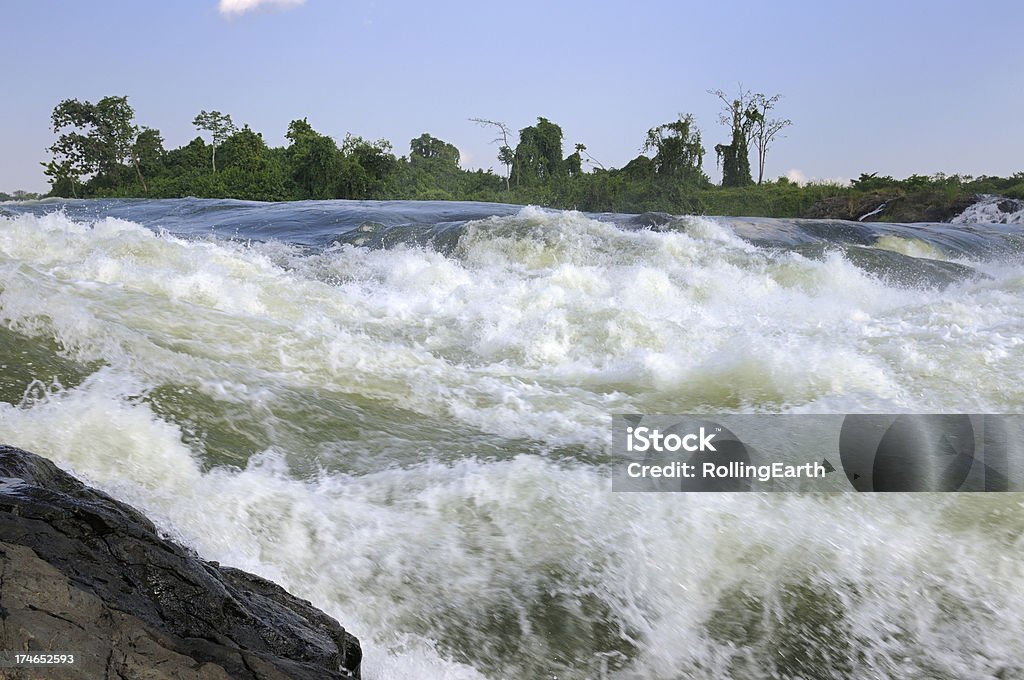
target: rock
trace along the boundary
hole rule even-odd
[[[884,204],[887,207],[899,197],[877,193],[862,195],[848,195],[829,197],[818,201],[810,206],[801,217],[816,219],[834,219],[856,221],[874,211]],[[866,217],[864,221],[878,221],[882,212]]]
[[[1018,212],[1024,208],[1024,201],[1020,201],[1007,198],[1000,201],[997,206],[1000,212],[1005,213],[1010,213],[1010,214]]]
[[[978,200],[978,196],[974,194],[955,197],[952,201],[932,203],[926,206],[916,215],[911,216],[918,217],[921,219],[907,220],[902,221],[931,222],[948,222],[972,205]]]
[[[630,226],[645,227],[659,227],[669,223],[676,219],[670,214],[662,212],[645,212],[645,213],[631,217],[625,220],[625,224]]]
[[[911,223],[932,222],[946,222],[962,212],[977,200],[976,195],[962,195],[950,198],[935,192],[912,192],[904,194],[872,192],[867,194],[850,193],[845,195],[826,198],[813,203],[801,217],[819,219],[837,219],[870,222]],[[884,209],[877,213],[873,212],[884,205]]]
[[[820,260],[825,258],[830,251],[839,250],[850,263],[867,273],[877,276],[892,286],[908,288],[944,288],[951,284],[966,280],[989,277],[968,266],[959,263],[914,257],[891,251],[849,243],[835,244],[812,243],[799,245],[791,249],[807,258]]]
[[[136,510],[74,479],[45,458],[0,444],[0,650],[76,652],[74,666],[0,670],[0,678],[46,677],[51,678],[167,678],[194,679],[239,678],[261,680],[358,678],[361,656],[358,640],[327,615],[263,578],[199,559],[194,553],[159,536],[153,524]]]

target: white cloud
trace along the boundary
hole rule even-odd
[[[787,179],[796,184],[801,185],[806,183],[807,179],[803,172],[798,169],[790,169],[786,174]]]
[[[220,0],[219,5],[219,10],[222,15],[226,17],[235,17],[247,12],[263,8],[289,9],[304,4],[305,0]]]

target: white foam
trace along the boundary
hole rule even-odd
[[[46,455],[143,510],[203,555],[271,577],[336,616],[367,645],[367,678],[536,676],[557,656],[558,635],[568,636],[581,658],[576,677],[592,677],[608,649],[582,632],[554,634],[543,626],[584,621],[638,641],[622,677],[674,677],[727,667],[737,648],[710,638],[705,625],[740,590],[766,603],[765,624],[781,625],[786,588],[807,582],[839,595],[872,676],[957,675],[1014,667],[1024,611],[1019,501],[928,497],[705,496],[612,494],[601,467],[544,456],[562,445],[599,455],[607,448],[609,413],[709,410],[978,412],[1016,410],[1024,400],[1021,355],[1024,277],[1011,265],[985,265],[993,278],[937,290],[892,289],[833,253],[821,261],[760,251],[714,220],[696,220],[685,233],[627,232],[578,214],[532,210],[470,224],[452,256],[417,248],[370,250],[345,246],[311,256],[283,245],[184,240],[112,219],[85,226],[61,216],[4,218],[0,233],[0,322],[26,335],[58,340],[71,358],[103,361],[105,366],[72,390],[57,386],[18,407],[0,403],[0,439]],[[191,389],[222,408],[257,420],[262,445],[242,468],[206,467],[202,442],[143,397],[165,384]],[[330,430],[337,416],[317,401],[358,401],[357,435],[342,441]],[[458,433],[492,443],[492,449],[459,448],[446,439]],[[499,641],[518,649],[526,671],[487,646]],[[371,464],[334,466],[328,454],[339,452]],[[411,441],[403,427],[434,438]],[[407,452],[399,462],[385,454],[396,447]],[[472,453],[446,459],[448,448]],[[512,665],[487,668],[488,657]]]
[[[922,325],[880,344],[891,319],[904,319],[906,310],[939,308],[958,293],[892,290],[835,255],[820,263],[794,256],[769,258],[709,219],[696,220],[693,234],[622,231],[578,214],[526,211],[513,218],[494,218],[470,226],[453,258],[422,249],[368,250],[345,246],[309,258],[280,247],[178,239],[115,220],[100,221],[92,230],[57,216],[16,218],[4,232],[6,288],[0,299],[0,318],[25,332],[51,334],[83,358],[104,360],[160,383],[188,376],[219,398],[234,390],[216,385],[279,380],[294,387],[326,388],[394,401],[427,417],[453,417],[497,434],[593,445],[602,438],[609,408],[684,410],[701,405],[697,396],[711,382],[735,385],[735,403],[771,410],[841,393],[878,391],[880,398],[893,398],[895,384],[909,386],[900,396],[907,409],[932,407],[942,394],[912,389],[915,381],[929,379],[891,361],[905,343],[948,364],[962,364],[989,346],[983,329],[956,346],[944,344],[926,317],[918,317]],[[1007,298],[999,313],[1010,318],[1017,305]],[[971,310],[963,308],[960,326],[972,329]],[[981,394],[999,409],[997,393],[983,389]],[[985,297],[984,286],[965,293]]]
[[[175,429],[133,398],[131,381],[106,371],[74,390],[59,392],[27,409],[0,405],[0,427],[9,441],[41,452],[139,507],[206,557],[261,573],[327,610],[364,641],[368,678],[479,678],[485,675],[451,658],[453,650],[485,662],[487,647],[508,634],[516,651],[506,671],[491,671],[489,677],[507,677],[519,658],[530,675],[552,664],[547,617],[621,632],[637,641],[626,676],[665,678],[712,668],[722,678],[737,650],[726,641],[709,640],[705,624],[746,596],[764,602],[767,628],[782,636],[788,589],[800,587],[837,592],[845,611],[844,626],[865,660],[862,671],[878,677],[897,677],[927,668],[956,674],[979,662],[991,667],[1015,663],[1024,597],[1024,574],[1012,546],[1020,542],[1021,503],[1013,497],[851,496],[609,494],[606,475],[597,468],[527,455],[504,461],[462,460],[452,464],[429,463],[359,476],[328,474],[298,481],[281,455],[269,450],[240,471],[220,468],[204,472]],[[591,677],[607,650],[595,638],[592,652],[570,677]],[[581,597],[604,608],[587,613],[573,609]],[[913,644],[897,643],[891,629]],[[518,620],[519,633],[506,627]]]
[[[1024,224],[1024,201],[993,195],[982,195],[978,201],[950,220],[951,223],[966,224],[990,223],[1001,224]],[[1010,210],[1002,209],[1009,204]]]

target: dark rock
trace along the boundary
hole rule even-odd
[[[320,679],[359,678],[361,652],[358,641],[329,616],[270,582],[245,572],[203,561],[190,551],[159,536],[153,524],[136,510],[76,480],[44,458],[0,444],[0,650],[69,651],[78,654],[75,665],[45,669],[47,678],[171,678]],[[0,670],[3,678],[32,677],[29,670]]]
[[[844,221],[813,221],[796,220],[794,222],[800,231],[818,240],[865,245],[872,245],[877,239],[876,229],[858,222]]]
[[[977,201],[977,195],[961,195],[950,199],[933,191],[903,194],[873,192],[868,194],[849,194],[822,199],[811,205],[801,217],[817,219],[836,219],[869,222],[913,223],[930,222],[946,222],[962,212]],[[873,212],[884,206],[880,212]]]
[[[645,227],[657,227],[662,226],[676,219],[670,214],[662,212],[647,212],[642,214],[630,217],[624,223],[630,226]]]
[[[921,222],[947,222],[963,212],[969,207],[978,201],[978,196],[974,194],[960,196],[947,203],[935,203],[926,205],[920,213],[920,219],[908,220],[900,220],[908,222],[910,221]]]
[[[879,216],[885,212],[867,216],[884,204],[888,208],[893,201],[898,200],[898,197],[876,193],[861,195],[845,195],[826,198],[816,202],[809,207],[802,217],[814,219],[831,219],[859,221],[861,217],[865,217],[865,221],[879,221]]]
[[[1024,209],[1024,201],[1020,201],[1008,198],[1002,200],[997,204],[997,208],[1004,213],[1014,213]]]

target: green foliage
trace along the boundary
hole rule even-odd
[[[273,155],[260,134],[252,131],[247,125],[224,140],[222,147],[223,169],[219,178],[225,191],[224,197],[270,201],[287,199],[286,184],[286,174],[279,159]]]
[[[361,198],[382,200],[393,197],[397,183],[400,166],[398,160],[391,152],[391,144],[386,140],[368,141],[359,136],[348,134],[342,144],[341,149],[344,156],[341,174],[340,198],[354,199]]]
[[[291,143],[286,152],[286,159],[289,177],[293,185],[293,193],[298,197],[317,199],[337,198],[339,189],[339,177],[343,161],[342,154],[332,138],[318,133],[311,127],[306,119],[291,121],[286,136]]]
[[[44,173],[49,179],[51,186],[50,196],[73,197],[78,197],[78,186],[81,181],[81,175],[84,171],[71,160],[66,158],[59,161],[55,158],[45,163],[41,163],[44,167]],[[60,152],[54,151],[51,146],[51,152],[58,156]]]
[[[742,127],[734,127],[732,133],[732,141],[729,145],[719,144],[715,146],[716,155],[722,168],[722,187],[741,187],[753,184],[750,168],[748,147]]]
[[[511,169],[515,160],[515,153],[513,149],[506,145],[504,145],[499,148],[497,159],[509,169],[509,176],[511,176]]]
[[[752,184],[742,187],[712,187],[699,193],[699,198],[703,206],[705,214],[737,216],[759,216],[796,217],[806,214],[810,207],[821,200],[849,194],[848,188],[833,184],[809,184],[802,187],[783,177],[776,182],[766,182],[760,185]]]
[[[851,186],[857,190],[869,191],[893,187],[897,185],[897,181],[890,176],[877,177],[877,173],[863,173],[856,179],[852,181]]]
[[[644,147],[646,151],[654,151],[653,162],[654,173],[661,178],[666,178],[692,184],[707,184],[709,180],[702,170],[702,166],[705,150],[701,142],[700,132],[696,128],[693,116],[688,114],[676,121],[658,126],[648,131]]]
[[[410,141],[410,162],[414,164],[435,161],[440,165],[457,168],[460,160],[460,152],[454,145],[433,137],[426,132],[419,137]]]
[[[864,172],[848,186],[829,184],[796,185],[785,178],[753,185],[746,151],[769,109],[757,96],[741,92],[739,99],[722,98],[725,107],[722,118],[732,134],[731,144],[716,146],[724,170],[723,187],[712,186],[701,168],[705,150],[692,115],[651,128],[643,141],[643,152],[620,169],[605,169],[578,143],[571,154],[562,158],[563,129],[545,117],[520,131],[518,143],[505,123],[481,119],[476,122],[497,130],[498,159],[509,168],[509,179],[484,170],[467,171],[460,168],[458,147],[425,132],[409,142],[409,156],[397,159],[388,140],[371,141],[349,133],[341,143],[313,129],[306,118],[289,123],[286,147],[269,148],[261,135],[247,126],[237,129],[228,114],[204,111],[192,122],[209,134],[209,143],[199,136],[179,148],[165,150],[159,130],[137,126],[126,97],[107,97],[94,104],[71,99],[60,102],[50,118],[56,138],[45,166],[54,196],[227,197],[252,200],[365,199],[475,200],[539,205],[597,212],[649,212],[792,217],[821,213],[822,208],[858,216],[884,202],[889,206],[878,218],[897,221],[919,215],[952,215],[979,193],[991,193],[1024,199],[1024,171],[1008,178],[936,174],[932,176],[916,175],[901,180]],[[584,160],[596,167],[584,172]]]
[[[756,96],[741,88],[738,96],[730,100],[721,89],[708,92],[723,101],[724,108],[719,121],[730,128],[731,140],[729,144],[719,144],[715,146],[716,155],[722,168],[722,187],[739,187],[753,184],[749,160],[749,148],[756,129],[765,122],[763,116],[756,106]]]
[[[581,153],[586,150],[585,144],[577,144],[574,153],[565,158],[565,173],[570,177],[578,177],[582,172],[582,158]]]
[[[522,186],[533,187],[544,184],[553,178],[566,174],[562,154],[562,145],[563,135],[561,127],[540,116],[536,125],[520,129],[520,140],[515,150],[512,164],[511,181],[512,185],[518,187]]]
[[[107,96],[95,104],[74,99],[64,100],[57,105],[51,115],[52,131],[60,136],[50,148],[53,158],[46,166],[46,174],[52,178],[54,190],[70,188],[72,195],[77,195],[77,188],[90,176],[89,183],[93,189],[106,190],[126,183],[126,177],[130,172],[125,164],[129,159],[139,131],[134,122],[134,112],[125,97]]]
[[[453,145],[426,133],[410,141],[410,155],[407,164],[400,164],[397,181],[398,191],[400,195],[419,200],[453,200],[465,192],[464,183],[466,173],[459,169],[460,151]]]
[[[164,159],[166,153],[163,147],[163,139],[158,130],[150,128],[142,128],[137,136],[132,149],[132,154],[138,164],[143,175],[150,176],[157,174],[162,170]]]

